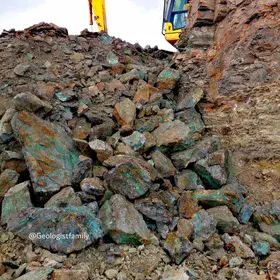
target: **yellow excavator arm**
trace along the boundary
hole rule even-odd
[[[192,0],[163,0],[164,2],[163,24],[163,28],[162,32],[168,42],[173,45],[178,41],[183,28],[186,26],[186,22],[191,6]],[[90,21],[90,25],[93,25],[93,17],[100,32],[104,32],[108,33],[107,25],[105,0],[88,0],[89,5]],[[94,17],[92,16],[94,12]]]
[[[107,33],[108,31],[107,27],[106,10],[105,0],[88,0],[89,5],[90,21],[90,25],[93,25],[93,12],[94,14],[94,19],[97,25],[100,32],[102,32],[102,31]]]

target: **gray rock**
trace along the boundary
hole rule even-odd
[[[90,177],[92,174],[93,162],[91,158],[83,156],[79,156],[78,163],[77,161],[75,165],[74,166],[72,178],[72,184],[75,188],[80,185],[81,181],[85,178]]]
[[[116,194],[103,204],[100,210],[99,215],[102,222],[104,232],[110,235],[113,240],[118,244],[133,244],[137,245],[150,243],[150,233],[145,223],[141,214],[137,211],[133,205],[126,200],[122,195]]]
[[[155,167],[160,174],[161,174],[163,178],[168,178],[175,175],[176,170],[172,163],[172,161],[162,153],[160,151],[156,150],[152,155],[152,159],[154,163]]]
[[[151,184],[151,174],[140,165],[134,162],[128,162],[124,163],[118,165],[110,171],[105,175],[105,179],[109,186],[115,193],[119,193],[126,196],[130,199],[134,199],[139,197],[145,194],[148,190]]]
[[[61,190],[61,191],[50,198],[50,200],[48,200],[44,207],[46,208],[49,207],[61,207],[76,206],[80,206],[82,205],[82,201],[81,200],[77,195],[72,187],[67,187]]]
[[[142,148],[144,147],[146,140],[145,136],[141,133],[137,131],[134,131],[131,135],[122,138],[122,142],[127,146],[128,146],[133,149],[131,150],[137,151]]]
[[[102,182],[99,178],[95,177],[93,178],[86,178],[82,181],[80,185],[83,192],[84,191],[86,194],[98,196],[103,196],[105,192],[105,189]]]
[[[52,268],[39,268],[35,270],[27,273],[16,279],[19,280],[43,280],[47,279],[48,275],[49,275],[55,270]]]
[[[206,240],[208,239],[215,234],[216,231],[217,221],[213,216],[208,214],[205,210],[200,210],[199,212],[193,215],[192,219],[191,219],[194,226],[193,238],[198,238],[202,240]]]
[[[213,215],[214,217],[217,221],[217,229],[222,232],[225,233],[225,232],[229,233],[233,233],[238,229],[239,225],[239,224],[238,220],[234,217],[232,213],[227,206],[220,206],[212,208],[211,208],[207,210],[208,214]]]

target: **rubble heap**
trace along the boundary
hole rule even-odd
[[[248,189],[234,178],[229,150],[222,148],[219,138],[206,134],[204,122],[196,107],[204,97],[204,91],[198,86],[184,96],[184,101],[178,99],[180,72],[173,67],[170,54],[156,49],[145,49],[102,34],[96,34],[85,31],[79,36],[68,36],[67,30],[51,25],[41,23],[21,32],[12,31],[2,33],[0,41],[0,92],[1,96],[0,107],[1,124],[0,133],[0,164],[1,168],[0,185],[2,236],[3,245],[15,234],[30,243],[25,249],[26,255],[10,260],[4,252],[0,269],[3,279],[43,279],[49,275],[54,279],[178,279],[224,279],[234,277],[266,276],[262,268],[267,266],[267,275],[279,277],[279,261],[277,251],[280,247],[280,200],[261,207],[247,200]],[[150,256],[141,255],[124,265],[122,259],[137,250],[150,250]],[[111,254],[102,265],[94,270],[89,266],[97,263],[105,250]],[[99,253],[97,257],[90,251],[95,244]],[[79,267],[81,263],[89,263],[88,269]],[[173,269],[169,269],[166,263],[174,263]],[[165,262],[164,268],[160,269],[160,262]]]

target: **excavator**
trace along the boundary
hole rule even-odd
[[[191,0],[164,0],[163,22],[162,27],[162,33],[165,37],[168,42],[173,45],[178,41],[183,28],[186,26],[186,21],[190,10],[191,4]],[[107,21],[106,16],[106,7],[105,0],[88,0],[89,5],[90,25],[93,25],[95,20],[97,25],[100,32],[104,32],[108,33]]]

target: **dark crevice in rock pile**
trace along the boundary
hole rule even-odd
[[[95,34],[83,31],[81,36],[68,36],[67,31],[56,26],[42,23],[20,32],[11,31],[2,33],[0,41],[0,114],[1,118],[0,139],[0,200],[2,205],[1,222],[4,229],[1,234],[0,245],[8,241],[11,235],[15,234],[26,240],[31,239],[36,249],[25,249],[26,256],[9,260],[9,254],[0,255],[0,275],[6,279],[13,279],[23,274],[19,279],[43,279],[49,275],[54,279],[148,279],[237,279],[249,279],[261,271],[260,279],[267,276],[262,269],[264,260],[268,255],[268,274],[279,274],[279,263],[273,259],[280,247],[280,200],[264,206],[256,206],[246,199],[247,188],[239,184],[232,173],[230,153],[221,147],[219,139],[206,134],[204,123],[196,107],[205,94],[199,87],[188,93],[183,100],[178,97],[180,73],[171,67],[169,53],[155,49],[146,49],[100,34]],[[52,239],[32,238],[31,233],[48,234],[61,237]],[[38,253],[43,251],[52,261],[46,261],[47,257],[40,264]],[[56,253],[67,253],[69,257],[49,253],[38,246]],[[84,238],[62,238],[63,235],[80,235]],[[88,245],[97,245],[97,252],[93,247]],[[142,245],[135,248],[130,245]],[[73,253],[82,250],[79,255]]]

